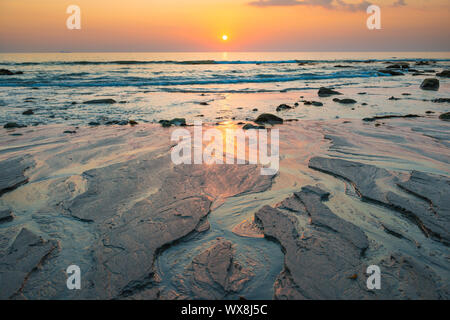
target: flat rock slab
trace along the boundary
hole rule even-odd
[[[323,203],[328,197],[328,193],[316,187],[307,186],[279,204],[279,209],[266,206],[255,213],[255,219],[260,225],[266,237],[275,240],[280,243],[285,254],[284,270],[280,274],[274,284],[274,298],[279,299],[406,299],[410,298],[435,299],[448,299],[449,293],[432,270],[410,257],[394,253],[377,263],[383,271],[382,286],[380,290],[368,290],[366,284],[367,277],[366,269],[369,264],[365,259],[364,254],[369,245],[367,238],[363,231],[349,222],[342,219],[336,215]],[[310,223],[303,227],[299,226],[297,215],[309,218]]]
[[[30,156],[22,156],[0,161],[0,173],[1,171],[0,180],[0,196],[7,192],[11,191],[15,189],[21,185],[28,182],[28,178],[23,173],[35,163]]]
[[[191,299],[223,299],[230,295],[239,293],[244,287],[247,282],[251,280],[253,274],[250,270],[243,267],[235,258],[235,251],[233,242],[220,238],[208,248],[193,258],[192,262],[187,268],[183,276],[183,280],[180,285],[180,293],[171,292],[171,295],[178,298],[183,297],[188,297]]]
[[[73,200],[63,204],[68,214],[82,221],[93,224],[99,235],[98,242],[91,245],[96,268],[93,272],[84,276],[95,285],[82,292],[84,296],[104,299],[155,296],[154,262],[159,251],[194,232],[204,231],[205,219],[215,201],[221,202],[225,198],[250,192],[259,192],[268,189],[271,185],[273,177],[260,175],[260,167],[249,165],[212,165],[208,166],[196,165],[173,165],[169,154],[156,152],[143,158],[88,171],[83,175],[87,183],[87,191]]]
[[[450,243],[450,201],[448,196],[450,192],[450,181],[448,177],[413,171],[406,182],[400,181],[395,174],[385,169],[371,165],[345,160],[320,157],[312,157],[309,163],[309,167],[349,181],[354,187],[359,196],[364,200],[371,201],[388,207],[404,215],[416,224],[425,235],[442,242],[447,245]],[[393,192],[385,185],[397,186],[412,195],[408,197],[400,192]]]
[[[48,255],[59,246],[56,241],[46,241],[41,238],[27,229],[23,228],[17,236],[15,240],[6,253],[6,254],[0,257],[0,299],[5,299],[14,298],[20,292],[32,271],[41,265]]]

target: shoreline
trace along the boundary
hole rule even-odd
[[[369,122],[341,119],[326,121],[302,120],[273,126],[280,130],[280,170],[270,183],[247,165],[191,165],[175,166],[166,160],[171,147],[170,132],[178,127],[164,128],[159,124],[140,124],[133,126],[108,126],[80,127],[75,134],[62,133],[69,128],[64,125],[53,125],[16,129],[27,134],[10,137],[5,129],[0,132],[0,164],[8,159],[30,155],[34,163],[25,171],[26,183],[0,197],[0,204],[13,212],[14,220],[0,224],[1,252],[7,253],[19,231],[24,228],[53,245],[39,272],[32,272],[19,290],[10,297],[43,298],[76,298],[193,299],[201,297],[217,298],[245,296],[250,299],[271,298],[262,294],[275,284],[274,297],[300,298],[291,285],[303,271],[294,272],[294,278],[287,277],[283,269],[283,255],[279,246],[258,235],[254,238],[241,237],[232,230],[244,220],[252,221],[258,215],[257,226],[267,236],[275,236],[286,249],[294,244],[264,227],[271,214],[282,215],[274,221],[298,219],[298,235],[307,239],[319,231],[324,239],[331,236],[328,232],[308,223],[307,215],[284,209],[281,203],[306,186],[315,186],[330,194],[326,202],[314,204],[314,210],[329,210],[333,213],[320,213],[318,217],[334,216],[333,221],[353,225],[369,239],[362,264],[377,261],[387,268],[393,267],[388,256],[401,251],[403,259],[396,255],[396,261],[409,261],[393,265],[399,271],[411,266],[421,280],[423,297],[432,297],[428,286],[436,287],[440,298],[449,297],[445,285],[450,277],[446,262],[447,246],[424,232],[412,221],[392,209],[361,200],[351,183],[311,168],[310,159],[314,157],[341,159],[385,169],[405,184],[414,170],[449,177],[449,124],[433,115],[421,118],[403,119],[384,119]],[[223,249],[223,255],[239,264],[242,270],[240,282],[234,282],[233,277],[220,280],[225,291],[218,290],[206,278],[198,277],[203,271],[191,264],[193,260],[228,268],[230,262],[217,262]],[[72,259],[78,260],[84,276],[98,284],[89,289],[69,293],[64,289],[65,277],[61,271]],[[382,289],[378,297],[412,298],[416,293],[408,279],[394,277],[390,283],[391,293]],[[399,189],[387,180],[369,176],[367,183],[381,183],[383,192],[389,190],[411,201],[423,201]],[[180,196],[191,202],[177,205],[169,197],[178,187],[178,180],[191,187],[180,194],[192,192],[194,196]],[[154,237],[150,221],[156,219],[164,227],[160,238],[170,240],[165,244]],[[351,270],[340,273],[343,282],[337,282],[334,291],[358,283],[348,279]],[[133,266],[127,266],[136,252],[142,252],[142,244],[148,253],[136,260]],[[427,229],[439,233],[433,223],[420,216]],[[155,217],[149,212],[158,212],[160,206],[163,213],[174,209],[175,216],[165,214]],[[423,278],[422,265],[433,266],[428,278]],[[266,205],[277,208],[277,212],[257,213]],[[25,262],[6,255],[7,263],[18,265]],[[180,283],[177,274],[184,274],[184,281],[192,282],[193,288]],[[139,279],[145,283],[142,290],[129,285]],[[398,296],[397,285],[403,283],[408,289]],[[331,241],[320,255],[330,255]],[[349,231],[342,231],[340,241],[346,241]],[[213,260],[204,260],[204,251],[210,254]],[[325,263],[320,265],[324,272],[331,272]],[[177,227],[170,227],[177,221],[186,221]],[[358,279],[363,279],[364,273],[357,269]],[[51,281],[49,276],[56,273],[61,275]],[[154,276],[147,279],[141,278],[149,272]],[[315,298],[328,297],[325,288],[323,294]],[[421,209],[422,204],[417,204],[411,208]],[[237,126],[237,121],[223,126]],[[370,167],[362,167],[361,175]],[[205,127],[220,127],[209,123]],[[246,283],[245,289],[236,283]],[[334,298],[354,297],[343,295]],[[39,292],[49,292],[44,297]]]

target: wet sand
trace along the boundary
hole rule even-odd
[[[0,167],[9,169],[0,200],[1,211],[10,211],[14,218],[0,223],[0,278],[2,299],[235,299],[241,297],[249,299],[403,299],[428,298],[449,299],[450,272],[448,244],[450,173],[450,122],[439,120],[438,115],[421,113],[419,118],[366,121],[345,118],[324,121],[302,120],[273,126],[280,130],[280,170],[276,176],[262,176],[257,165],[174,165],[170,160],[172,128],[164,128],[156,124],[141,124],[134,126],[69,127],[64,125],[51,125],[0,131]],[[380,265],[384,287],[378,291],[369,291],[365,285],[365,268],[371,264]],[[73,263],[81,267],[83,290],[67,291],[65,269]],[[203,125],[221,130],[238,127],[237,122],[227,121],[222,123]],[[7,162],[12,160],[17,164],[13,169]]]

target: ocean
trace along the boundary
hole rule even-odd
[[[0,123],[12,121],[27,125],[40,125],[54,123],[81,125],[94,121],[132,119],[139,122],[154,122],[172,117],[185,117],[189,122],[199,118],[206,122],[230,120],[251,120],[257,112],[275,112],[276,107],[282,103],[294,105],[303,99],[317,99],[317,89],[322,86],[332,87],[358,101],[353,110],[325,100],[323,108],[304,107],[287,110],[283,115],[291,118],[324,120],[338,117],[358,118],[370,115],[399,114],[429,110],[440,111],[439,105],[428,106],[424,100],[444,96],[449,88],[447,83],[441,83],[441,89],[437,94],[418,90],[421,81],[450,66],[450,52],[425,53],[419,52],[341,52],[337,53],[289,52],[218,52],[214,53],[46,53],[0,54],[0,68],[24,73],[10,76],[0,76]],[[398,62],[410,63],[410,69],[403,70],[404,76],[393,76],[378,71]],[[117,103],[105,105],[89,105],[82,102],[102,98],[114,99]],[[393,104],[384,101],[391,97],[399,98],[403,95],[403,99]],[[28,109],[33,109],[33,117],[21,114]],[[428,65],[419,62],[432,60]],[[363,102],[366,107],[360,108]]]

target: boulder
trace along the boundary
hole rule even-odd
[[[263,123],[276,124],[281,124],[283,123],[283,119],[276,116],[272,114],[267,113],[263,113],[256,118],[254,122],[259,124]]]
[[[113,99],[93,99],[95,100],[91,100],[83,102],[83,104],[113,104],[117,102]]]
[[[357,102],[356,100],[347,98],[342,99],[336,98],[334,98],[333,101],[336,102],[343,104],[353,104]]]
[[[439,88],[439,80],[435,78],[426,78],[428,79],[424,79],[420,86],[421,89],[426,90],[430,90],[437,91]]]
[[[450,70],[443,70],[442,72],[438,73],[436,73],[437,76],[442,77],[448,77],[446,78],[450,77]]]
[[[450,121],[450,112],[448,112],[441,114],[439,117],[439,119],[446,121]]]
[[[9,122],[7,123],[3,126],[5,129],[18,128],[23,128],[28,126],[21,124],[20,124],[13,122]]]
[[[292,107],[286,104],[280,104],[276,109],[277,112],[285,110],[292,109]]]
[[[320,87],[318,93],[319,97],[327,97],[333,95],[340,95],[343,94],[339,92],[329,88],[324,87]]]

